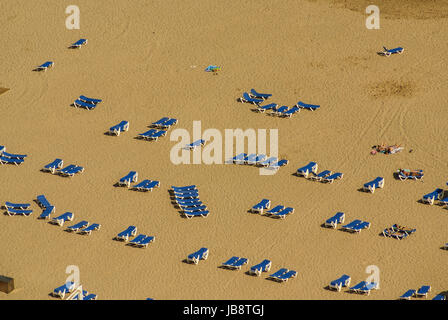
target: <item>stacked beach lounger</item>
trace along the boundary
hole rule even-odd
[[[165,117],[164,117],[153,123],[150,126],[152,129],[140,134],[138,134],[137,138],[149,141],[157,141],[159,137],[164,137],[166,134],[168,129],[172,126],[177,124],[178,120],[173,118]]]
[[[195,185],[189,185],[191,186],[177,187],[172,185],[172,193],[174,200],[177,205],[181,210],[183,215],[187,218],[198,217],[206,217],[209,215],[209,211],[206,205],[203,204],[199,197],[199,191]]]

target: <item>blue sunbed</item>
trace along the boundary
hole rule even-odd
[[[378,177],[373,180],[365,184],[364,183],[363,189],[364,191],[374,193],[376,188],[383,188],[384,184],[384,178],[382,177]]]
[[[258,106],[258,105],[264,101],[265,100],[259,99],[257,99],[251,98],[247,92],[245,92],[244,91],[242,99],[241,97],[240,100],[242,102],[250,103]]]
[[[326,221],[324,225],[327,227],[336,228],[338,224],[343,223],[345,220],[345,214],[342,212],[337,212],[335,215],[327,220]]]
[[[30,205],[29,203],[14,203],[7,201],[5,202],[5,206],[8,210],[8,208],[15,209],[27,209],[31,206]]]
[[[129,238],[129,237],[134,236],[137,232],[137,227],[133,226],[129,226],[127,229],[117,234],[116,238],[114,239],[119,240],[123,240],[127,242]]]
[[[250,93],[249,95],[253,98],[265,100],[271,97],[272,95],[273,94],[259,93],[254,89],[251,89]]]
[[[193,190],[196,189],[196,185],[192,185],[188,186],[180,187],[172,186],[171,188],[175,191]]]
[[[367,283],[366,281],[362,281],[360,282],[354,286],[348,289],[351,291],[354,292],[359,292],[360,289],[364,287]]]
[[[276,206],[265,213],[267,215],[271,215],[276,214],[280,212],[284,209],[286,208],[282,205],[278,205]]]
[[[47,71],[47,69],[52,67],[54,66],[54,62],[50,61],[47,61],[36,68],[37,71],[41,71],[42,70]]]
[[[432,300],[440,300],[438,301],[442,300],[446,300],[446,296],[443,294],[439,294],[435,296]]]
[[[74,43],[71,44],[71,47],[74,48],[79,48],[84,45],[87,44],[88,40],[86,39],[80,39]]]
[[[260,276],[262,272],[268,272],[270,269],[272,265],[272,263],[270,260],[266,259],[265,259],[261,262],[251,267],[249,273],[252,274],[259,276]]]
[[[48,164],[43,167],[42,171],[47,171],[52,173],[53,174],[58,170],[62,168],[63,166],[63,160],[58,158],[52,162]]]
[[[38,218],[41,219],[49,219],[51,214],[55,212],[55,207],[53,206],[47,206],[49,207],[45,207],[45,208],[42,212]]]
[[[11,164],[18,165],[23,163],[24,161],[24,159],[16,159],[3,156],[0,157],[0,162],[2,165],[5,164]]]
[[[231,265],[227,266],[229,267],[227,268],[234,269],[240,270],[242,266],[248,263],[248,259],[246,258],[239,258],[238,260]]]
[[[87,103],[94,104],[96,105],[97,104],[102,102],[102,99],[90,98],[83,95],[80,95],[79,100],[81,100]]]
[[[392,49],[388,49],[385,47],[383,47],[384,51],[383,50],[382,55],[387,56],[387,57],[393,54],[399,54],[403,53],[404,49],[405,48],[399,47],[397,47]]]
[[[63,226],[64,222],[68,221],[72,221],[74,217],[74,214],[70,212],[66,212],[58,217],[53,218],[51,221],[51,223],[56,224],[60,226]]]
[[[376,289],[378,288],[378,284],[374,282],[366,282],[364,286],[363,286],[357,290],[355,290],[359,293],[365,294],[369,295],[371,290]]]
[[[283,219],[285,219],[287,215],[295,213],[294,212],[294,208],[288,207],[280,211],[271,215],[271,217],[275,217]]]
[[[222,267],[223,267],[227,268],[231,266],[235,263],[240,259],[238,256],[234,256],[232,257],[226,261],[227,262],[222,263]]]
[[[260,213],[262,214],[264,209],[269,209],[271,204],[271,201],[267,199],[262,199],[258,204],[254,205],[251,209],[252,212],[256,213]]]
[[[130,172],[119,180],[118,185],[123,186],[121,185],[125,185],[129,188],[131,183],[133,183],[137,182],[138,178],[138,173],[135,171],[130,171]]]
[[[410,179],[415,180],[420,180],[423,178],[424,174],[423,170],[420,169],[411,171],[412,170],[405,169],[401,169],[397,171],[399,179],[403,181],[404,180]],[[406,172],[407,174],[404,173]]]
[[[135,238],[130,241],[129,242],[130,245],[134,245],[145,239],[147,236],[144,234],[140,234],[135,237]]]
[[[115,135],[119,136],[121,132],[130,130],[129,129],[129,121],[122,120],[119,124],[113,126],[109,129],[109,133]]]
[[[159,123],[159,127],[164,128],[168,128],[172,126],[172,125],[176,125],[178,121],[177,119],[171,118],[166,121],[160,124]]]
[[[183,214],[184,214],[186,218],[199,217],[207,217],[209,213],[208,209],[203,211],[184,211]]]
[[[208,248],[203,247],[197,251],[187,256],[187,262],[191,262],[197,265],[200,260],[205,260],[208,258],[209,250]]]
[[[278,270],[272,274],[267,277],[267,279],[270,279],[275,280],[280,276],[288,272],[289,270],[285,268],[282,268]]]
[[[407,291],[404,294],[399,297],[400,300],[409,300],[415,295],[416,291],[417,290],[411,289]]]
[[[245,158],[246,158],[247,154],[245,153],[241,153],[237,155],[232,158],[232,162],[236,164],[238,164],[243,163]]]
[[[148,236],[142,240],[138,243],[135,244],[135,246],[140,247],[148,247],[149,244],[155,241],[155,237],[153,236]]]
[[[81,107],[85,108],[89,110],[93,109],[98,105],[93,103],[88,103],[79,99],[76,99],[73,104],[76,107]]]
[[[166,135],[166,131],[162,130],[158,131],[149,136],[146,137],[147,140],[155,140],[157,141],[159,137],[162,137]]]
[[[31,210],[21,209],[7,208],[7,213],[9,216],[18,215],[28,216],[32,214],[33,211]]]
[[[6,147],[4,146],[0,146],[0,155],[2,155],[5,150],[6,152]]]
[[[335,280],[330,282],[329,287],[331,289],[338,290],[336,291],[341,291],[342,287],[347,287],[349,286],[351,281],[351,277],[345,274],[339,278]]]
[[[151,129],[143,133],[138,134],[138,138],[147,139],[148,139],[152,136],[157,132],[159,132],[155,129]]]
[[[268,168],[277,169],[288,164],[290,160],[282,159],[278,161],[270,164]]]
[[[297,170],[296,174],[299,176],[302,176],[306,178],[312,173],[316,173],[318,168],[318,166],[316,162],[309,162],[308,164],[298,169]]]
[[[324,178],[331,175],[332,173],[333,172],[329,170],[325,170],[317,174],[315,173],[311,176],[310,177],[311,180],[321,181]]]
[[[430,193],[423,196],[422,198],[422,202],[425,203],[429,203],[427,204],[433,205],[435,200],[440,200],[443,195],[444,192],[443,189],[437,188],[437,189]]]
[[[51,205],[44,195],[38,195],[36,199],[37,199],[37,202],[41,208],[45,208],[51,206]]]
[[[427,285],[423,285],[425,286],[420,287],[415,294],[418,297],[427,297],[427,295],[431,290],[431,286]]]
[[[343,178],[343,174],[339,172],[335,173],[334,173],[326,177],[322,178],[322,180],[321,181],[325,183],[332,183],[336,180],[342,179]]]
[[[285,282],[289,280],[290,279],[295,278],[297,276],[297,272],[293,270],[290,270],[276,277],[277,280],[281,282]]]
[[[88,222],[83,220],[71,226],[67,227],[67,230],[72,232],[76,232],[80,230],[81,229],[86,228],[89,224]]]
[[[282,106],[272,112],[274,113],[274,114],[278,116],[282,116],[284,112],[285,112],[290,108],[287,106]]]
[[[65,294],[72,292],[74,288],[74,282],[68,282],[63,285],[55,289],[54,290],[52,294],[57,297],[64,298]]]
[[[280,114],[280,116],[286,117],[290,117],[295,114],[295,113],[300,112],[300,108],[296,106],[293,106],[291,109],[287,110]]]
[[[157,127],[170,119],[169,117],[164,117],[162,118],[157,121],[152,123],[151,125]]]
[[[270,103],[272,104],[268,104],[263,106],[257,106],[256,112],[257,111],[263,113],[268,110],[272,110],[275,111],[278,105],[275,103]]]
[[[190,144],[186,146],[186,148],[194,150],[196,147],[203,146],[205,145],[206,141],[202,139],[198,139],[200,140],[197,140]]]
[[[301,101],[299,101],[296,105],[297,107],[302,108],[313,111],[318,110],[316,109],[320,108],[320,105],[316,105],[304,103]]]
[[[269,158],[263,161],[258,163],[259,166],[268,167],[279,160],[278,159],[277,157],[269,157]]]
[[[4,151],[2,154],[3,157],[6,157],[12,159],[23,159],[27,157],[27,155],[25,154],[12,154]]]
[[[93,223],[86,228],[79,231],[79,234],[84,234],[91,235],[92,232],[100,229],[101,225],[97,223]]]
[[[362,223],[362,221],[358,219],[357,219],[355,220],[354,220],[346,225],[342,226],[342,229],[345,230],[352,231],[353,228],[357,225],[361,223]]]

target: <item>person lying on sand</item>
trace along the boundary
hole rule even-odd
[[[377,152],[387,154],[393,154],[398,152],[402,150],[404,148],[400,146],[402,145],[395,144],[390,146],[386,146],[383,142],[382,144],[371,147],[375,150],[372,150],[371,154],[376,154]]]

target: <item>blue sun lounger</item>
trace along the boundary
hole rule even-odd
[[[257,156],[257,154],[250,154],[244,158],[243,161],[244,164],[249,164],[249,162],[252,163],[256,162]]]
[[[30,206],[30,204],[28,203],[14,203],[7,201],[5,203],[5,207],[8,209],[22,209],[24,210],[29,208]]]
[[[302,176],[306,178],[312,173],[316,173],[317,171],[318,166],[316,162],[309,162],[308,164],[298,169],[297,170],[296,174],[299,176]]]
[[[376,289],[378,288],[378,284],[374,282],[366,282],[365,285],[355,291],[358,293],[365,294],[369,295],[371,290]]]
[[[296,105],[297,107],[307,109],[307,110],[314,111],[318,109],[319,107],[320,109],[320,105],[316,105],[304,103],[301,101],[299,101]]]
[[[295,278],[297,276],[297,272],[293,270],[289,270],[289,271],[278,276],[276,279],[281,282],[286,282],[290,279]]]
[[[354,220],[346,225],[342,226],[341,229],[343,230],[352,231],[353,228],[357,225],[361,223],[362,223],[362,221],[358,219],[357,219],[355,220]]]
[[[428,294],[431,290],[431,286],[427,285],[423,285],[425,286],[420,287],[415,294],[416,297],[424,297],[426,298]]]
[[[89,110],[93,109],[98,105],[93,103],[88,103],[79,99],[76,99],[73,104],[76,107],[80,107],[85,108]]]
[[[122,240],[126,242],[129,240],[129,237],[135,236],[137,232],[137,227],[133,226],[129,226],[127,229],[117,234],[118,235],[114,238],[117,240]]]
[[[198,139],[200,140],[197,140],[190,144],[186,146],[187,149],[194,150],[197,148],[195,147],[204,146],[206,142],[206,141],[202,139]]]
[[[269,158],[263,161],[258,163],[258,165],[264,167],[268,167],[279,160],[278,159],[277,157],[269,157]]]
[[[172,186],[170,187],[174,190],[172,191],[180,191],[193,190],[197,189],[196,185],[189,185],[191,186],[187,186],[181,187]]]
[[[84,171],[84,167],[80,166],[76,166],[70,170],[69,170],[61,174],[65,176],[73,177],[75,174],[80,173]]]
[[[47,206],[42,212],[38,218],[41,219],[49,219],[51,214],[55,212],[55,207],[53,206]]]
[[[181,200],[194,199],[199,197],[199,194],[196,192],[191,192],[193,193],[176,194],[175,195],[175,200]]]
[[[68,282],[63,285],[55,289],[54,290],[52,294],[53,296],[62,298],[63,299],[65,295],[66,294],[71,293],[74,289],[74,282]]]
[[[85,234],[90,236],[93,231],[96,231],[100,229],[101,227],[101,225],[97,223],[93,223],[86,228],[79,231],[79,234]]]
[[[365,184],[364,183],[363,190],[367,192],[374,193],[376,188],[383,188],[384,186],[384,178],[382,177],[378,177],[373,180]]]
[[[202,217],[206,218],[208,216],[209,212],[208,210],[189,211],[185,211],[184,209],[183,213],[185,217],[189,219],[195,217]]]
[[[157,127],[164,123],[165,122],[166,122],[171,118],[167,117],[164,117],[162,118],[157,121],[152,123],[151,126],[156,127]]]
[[[68,221],[72,221],[74,217],[74,214],[70,212],[65,212],[65,213],[61,215],[58,217],[53,218],[50,222],[53,224],[56,224],[60,226],[63,226],[64,222]]]
[[[177,124],[178,120],[173,118],[170,118],[170,119],[160,124],[159,127],[161,127],[163,129],[167,129],[171,127],[172,126]]]
[[[133,190],[144,191],[144,192],[151,191],[151,193],[153,189],[160,186],[160,182],[158,181],[154,181],[146,179],[147,180],[144,180],[138,184],[132,187]]]
[[[290,108],[287,106],[280,106],[282,107],[277,108],[279,109],[273,110],[273,114],[277,115],[278,116],[282,116],[284,112],[285,112]]]
[[[49,172],[50,172],[53,174],[58,170],[62,168],[63,166],[63,160],[58,158],[52,162],[48,164],[43,167],[42,171]]]
[[[267,279],[273,280],[277,280],[279,276],[280,276],[288,272],[289,270],[285,268],[282,268],[278,270],[272,274],[267,277]]]
[[[122,120],[119,124],[110,127],[109,132],[109,134],[114,135],[115,135],[119,136],[121,132],[130,130],[129,129],[129,121]]]
[[[353,292],[357,292],[358,293],[360,289],[364,287],[367,283],[366,281],[361,281],[361,282],[352,287],[349,288],[349,290]]]
[[[102,102],[102,99],[90,98],[83,95],[80,95],[79,100],[81,100],[85,102],[90,104],[94,104],[96,105],[101,102]]]
[[[51,206],[51,205],[44,195],[38,195],[36,198],[38,205],[42,208],[46,208]]]
[[[74,43],[72,43],[70,47],[73,48],[79,48],[84,45],[87,44],[88,40],[86,39],[80,39]]]
[[[244,258],[236,257],[238,256],[234,256],[227,260],[226,262],[222,263],[222,267],[234,270],[237,269],[237,270],[241,269],[242,266],[248,263],[248,259]]]
[[[143,247],[147,248],[149,244],[155,241],[155,237],[153,236],[146,236],[146,238],[145,238],[138,243],[135,244],[135,246],[139,247]]]
[[[189,213],[194,213],[200,211],[205,211],[207,208],[207,206],[203,205],[199,206],[191,207],[187,207],[181,206],[183,212],[188,214]]]
[[[185,199],[187,200],[176,199],[176,203],[180,206],[187,207],[191,206],[190,207],[198,206],[202,204],[201,200],[198,198],[194,198],[192,199]]]
[[[32,210],[18,209],[11,208],[7,208],[7,213],[9,216],[20,215],[25,216],[29,216],[31,215],[33,211]]]
[[[336,180],[342,179],[343,178],[343,174],[339,172],[335,173],[334,173],[326,177],[322,178],[321,182],[328,183],[332,183]]]
[[[66,168],[60,169],[58,171],[58,173],[64,175],[68,172],[69,172],[78,166],[72,164],[65,167]]]
[[[272,265],[272,263],[270,260],[266,259],[263,260],[263,261],[258,264],[255,265],[250,268],[249,273],[254,275],[259,276],[263,273],[261,272],[269,272]]]
[[[315,173],[311,176],[310,177],[311,180],[320,181],[325,178],[331,175],[332,173],[333,172],[329,170],[325,170],[317,174]]]
[[[288,207],[280,211],[271,215],[271,217],[282,218],[280,219],[285,219],[287,215],[295,213],[294,212],[294,208]]]
[[[422,198],[422,202],[425,203],[429,203],[427,204],[433,205],[435,200],[440,200],[443,195],[444,192],[443,189],[437,188],[432,192],[423,196]]]
[[[393,54],[399,54],[403,53],[404,49],[405,48],[399,47],[398,47],[391,49],[387,49],[387,48],[383,46],[384,51],[380,53],[383,55],[388,57]]]
[[[238,261],[239,259],[239,257],[238,256],[234,256],[232,257],[226,261],[227,262],[222,263],[222,267],[228,267],[232,265]]]
[[[0,157],[0,162],[2,165],[5,164],[11,164],[18,165],[23,163],[24,161],[24,159],[19,159],[11,158],[3,156]]]
[[[358,233],[360,233],[361,230],[365,229],[369,229],[371,224],[369,222],[364,221],[360,223],[349,229],[346,230],[351,231]]]
[[[280,212],[284,209],[286,208],[282,205],[278,205],[266,212],[264,213],[267,215],[271,215],[276,214]]]
[[[47,61],[36,68],[37,71],[47,71],[47,69],[52,67],[54,66],[54,62],[51,61]]]
[[[118,185],[122,186],[124,185],[128,187],[129,188],[131,183],[133,183],[137,182],[138,178],[138,173],[135,171],[130,171],[130,172],[119,180]]]
[[[440,300],[438,301],[442,300],[446,300],[446,296],[443,294],[439,294],[435,296],[432,300]]]
[[[262,214],[264,209],[269,209],[271,204],[271,201],[267,199],[262,199],[262,200],[251,208],[251,212],[258,213]]]
[[[268,167],[268,168],[275,169],[279,169],[279,168],[284,166],[288,164],[290,160],[282,159],[276,162],[271,163]]]
[[[25,154],[12,154],[4,151],[2,154],[3,157],[6,157],[12,159],[23,159],[27,157],[27,155]]]
[[[158,131],[149,136],[146,137],[147,140],[153,140],[157,141],[159,137],[162,137],[166,135],[166,131],[162,130]]]
[[[249,95],[253,98],[259,99],[266,100],[272,96],[272,94],[258,93],[255,89],[251,89]]]
[[[67,230],[71,232],[77,232],[81,229],[85,228],[89,225],[88,221],[85,221],[83,220],[71,226],[67,227]]]
[[[4,146],[0,146],[0,155],[2,155],[5,150],[6,152],[6,147]]]
[[[244,159],[248,156],[247,155],[246,153],[241,153],[237,155],[232,158],[232,162],[236,164],[242,164],[244,163]]]
[[[257,155],[253,156],[251,155],[245,158],[246,164],[251,165],[256,165],[264,161],[266,157],[266,155],[262,154],[261,155]]]
[[[208,257],[209,253],[209,249],[204,247],[197,251],[187,256],[187,262],[193,263],[197,265],[200,260],[206,260]]]
[[[263,99],[257,99],[251,98],[247,92],[244,92],[243,95],[244,96],[240,98],[241,103],[242,102],[249,103],[259,106],[258,105],[264,101]]]
[[[150,139],[148,138],[152,136],[157,132],[159,132],[155,129],[151,129],[143,133],[138,134],[138,138],[143,139]]]
[[[256,112],[257,111],[263,113],[268,110],[272,110],[275,111],[278,105],[275,103],[270,103],[272,104],[268,104],[263,106],[257,106]]]
[[[291,109],[287,110],[280,114],[280,116],[286,117],[290,117],[289,118],[293,115],[298,112],[300,112],[300,108],[296,106],[293,106]]]
[[[335,280],[330,282],[329,287],[331,289],[335,290],[339,292],[341,291],[342,287],[347,287],[349,286],[351,281],[351,277],[345,274],[339,278]]]
[[[326,227],[330,227],[335,229],[339,223],[340,224],[343,223],[345,220],[345,214],[342,212],[337,212],[334,216],[328,219],[324,224]]]
[[[130,241],[129,240],[129,245],[134,245],[140,243],[140,241],[144,240],[147,236],[144,234],[140,234],[135,237],[135,238]]]
[[[415,295],[416,291],[417,290],[411,289],[407,291],[398,298],[401,300],[409,300]]]
[[[195,189],[189,189],[181,190],[179,189],[173,190],[173,192],[175,196],[180,195],[178,196],[193,194],[198,194],[198,192],[199,192],[197,188],[193,188]]]

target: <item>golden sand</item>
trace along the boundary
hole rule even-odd
[[[22,166],[1,165],[0,201],[29,202],[44,193],[59,215],[67,211],[75,213],[75,222],[86,220],[103,226],[89,237],[66,233],[61,228],[36,219],[41,212],[34,203],[32,217],[0,216],[0,274],[15,278],[16,290],[8,295],[0,292],[0,299],[50,299],[49,292],[65,282],[67,265],[78,265],[83,287],[103,299],[347,299],[395,299],[409,289],[431,284],[431,296],[448,289],[446,268],[447,252],[439,248],[448,241],[448,209],[417,203],[421,196],[445,185],[448,178],[446,131],[448,121],[447,44],[448,20],[431,1],[384,2],[386,16],[379,31],[365,29],[365,5],[358,1],[168,1],[76,1],[81,11],[81,30],[65,29],[65,4],[58,1],[21,1],[2,3],[0,21],[7,21],[2,28],[2,82],[13,90],[0,97],[1,112],[0,144],[7,146],[7,152],[29,154]],[[202,120],[202,128],[279,128],[279,152],[291,162],[274,176],[260,176],[255,168],[232,165],[172,165],[168,155],[175,143],[167,136],[153,143],[133,139],[151,123],[166,115],[180,120],[176,127],[191,130],[193,120]],[[288,120],[250,112],[251,106],[235,100],[251,88],[274,94],[269,101],[291,106],[300,101],[322,105],[316,113],[303,111]],[[272,271],[284,267],[298,271],[297,278],[282,284],[246,275],[247,266],[234,272],[217,268],[233,255],[249,258],[249,267],[266,258],[272,260]],[[168,187],[196,184],[211,213],[208,218],[183,219],[170,202]],[[367,278],[365,268],[371,264],[380,268],[380,288],[367,297],[324,290],[328,283],[345,273],[352,277],[352,285]],[[328,185],[292,176],[296,168],[315,160],[321,168],[345,173],[343,180]],[[295,213],[282,221],[246,212],[263,197],[295,208]],[[113,187],[114,183],[132,169],[138,171],[140,179],[160,180],[162,187],[147,194]],[[345,212],[347,222],[356,219],[371,221],[371,228],[356,234],[321,228],[322,223],[338,211]],[[129,225],[136,225],[139,232],[157,237],[147,249],[135,249],[111,239]],[[41,167],[56,158],[85,167],[85,172],[70,179],[40,172]],[[417,232],[403,241],[381,237],[379,232],[395,223],[416,228]],[[393,174],[398,168],[425,169],[424,182],[394,180]],[[406,150],[394,155],[369,155],[371,146],[382,142],[402,144]],[[94,111],[69,107],[80,94],[104,100]],[[195,266],[182,263],[187,255],[204,246],[210,249],[209,258]],[[370,195],[356,190],[377,176],[385,177],[385,188]],[[108,128],[122,120],[130,121],[130,130],[115,138],[103,134]],[[405,47],[404,53],[386,58],[375,54],[383,47]],[[55,67],[40,73],[31,70],[45,61],[55,61]],[[88,44],[77,51],[66,48],[80,38],[88,38]],[[216,76],[203,71],[210,63],[224,67]]]

